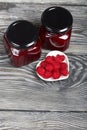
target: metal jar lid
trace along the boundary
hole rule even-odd
[[[38,31],[36,27],[30,22],[25,20],[20,20],[13,22],[7,29],[6,33],[6,37],[9,43],[14,47],[20,49],[24,49],[33,45],[34,43],[35,45],[35,42],[38,38]]]
[[[42,14],[41,19],[42,24],[48,31],[56,33],[62,33],[66,31],[71,27],[73,22],[73,18],[70,12],[66,9],[62,7],[53,6],[55,7],[50,7],[45,10]]]

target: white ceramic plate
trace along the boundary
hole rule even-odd
[[[64,55],[65,56],[65,60],[62,62],[65,62],[67,64],[68,68],[68,73],[69,71],[69,61],[67,55],[60,51],[53,50],[55,51],[50,51],[46,56],[46,57],[49,56],[55,56],[59,54],[60,55]],[[50,78],[46,79],[41,76],[36,72],[39,77],[43,80],[48,81],[55,81],[67,79],[69,77],[69,73],[67,76],[60,76],[60,78],[56,79]],[[39,62],[36,67],[37,68],[43,60]]]

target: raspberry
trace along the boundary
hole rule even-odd
[[[48,71],[52,71],[54,69],[52,64],[47,63],[45,67],[46,70]]]
[[[54,56],[47,56],[45,59],[46,62],[51,63],[54,61]]]
[[[46,63],[45,60],[41,62],[40,65],[41,67],[45,67]]]
[[[43,76],[46,80],[47,79],[51,77],[52,73],[48,71],[47,70]]]
[[[60,64],[59,63],[55,63],[54,61],[53,66],[54,70],[58,70],[60,68]]]
[[[67,76],[69,73],[67,69],[63,69],[62,68],[61,73],[63,76]]]
[[[65,57],[64,55],[58,55],[60,54],[56,55],[55,60],[56,62],[60,62],[64,61]]]
[[[62,61],[66,60],[65,59],[65,56],[64,55],[60,55],[61,62]]]
[[[52,75],[52,76],[54,79],[58,79],[61,75],[59,72],[55,71],[54,71]]]
[[[43,76],[45,72],[45,69],[39,66],[39,68],[38,66],[36,70],[39,75]]]
[[[67,64],[64,62],[63,62],[59,65],[61,65],[61,69],[67,69]]]

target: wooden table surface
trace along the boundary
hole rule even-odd
[[[77,5],[65,3],[60,5],[56,3],[52,4],[46,4],[16,3],[0,3],[0,130],[87,130],[87,4],[86,0],[85,1],[84,5],[80,5],[79,0]],[[74,19],[72,35],[69,48],[64,52],[68,55],[70,63],[70,75],[68,79],[60,81],[54,82],[46,82],[38,78],[35,72],[35,67],[39,60],[43,59],[49,51],[45,50],[42,50],[41,58],[37,61],[25,66],[18,68],[12,66],[4,48],[2,37],[9,24],[16,20],[21,19],[25,19],[33,22],[36,26],[40,26],[40,22],[41,12],[48,7],[54,5],[61,6],[67,8],[72,14]]]

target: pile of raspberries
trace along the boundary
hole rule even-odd
[[[61,77],[62,76],[66,76],[69,74],[68,70],[68,66],[66,62],[65,61],[65,57],[66,56],[62,55],[57,54],[56,56],[48,56],[42,61],[41,61],[40,65],[36,68],[36,72],[42,77],[46,79],[50,78],[57,79]]]

